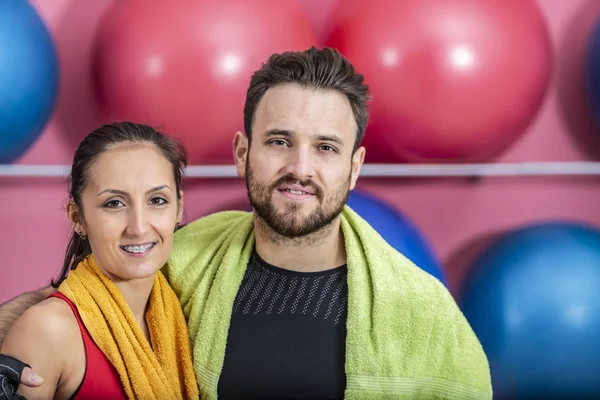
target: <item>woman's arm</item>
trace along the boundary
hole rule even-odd
[[[20,316],[24,314],[26,310],[32,306],[41,302],[50,294],[56,290],[50,286],[39,290],[22,294],[0,305],[0,345],[2,344],[3,340],[13,324]]]
[[[59,299],[47,299],[27,310],[12,326],[0,348],[0,353],[16,358],[30,365],[34,371],[45,379],[39,387],[30,387],[20,384],[18,392],[29,400],[41,399],[68,398],[71,393],[64,393],[73,387],[77,388],[78,382],[70,382],[71,377],[77,378],[79,374],[74,372],[73,366],[84,351],[78,325],[68,305]],[[85,354],[82,364],[85,368]]]

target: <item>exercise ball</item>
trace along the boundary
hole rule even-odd
[[[371,117],[364,143],[367,149],[366,161],[371,162],[464,162],[489,161],[509,147],[526,129],[536,114],[545,95],[552,68],[551,42],[543,17],[534,0],[512,0],[492,1],[470,0],[344,0],[332,15],[326,44],[343,52],[363,75],[372,92]]]
[[[600,231],[591,227],[569,222],[543,222],[518,229],[501,238],[482,253],[472,266],[459,296],[459,304],[482,344],[489,359],[496,398],[533,399],[569,399],[600,398]]]
[[[346,204],[372,226],[390,245],[409,259],[417,266],[436,278],[447,286],[447,281],[441,265],[430,244],[413,222],[389,205],[364,191],[352,190]]]
[[[95,49],[95,85],[100,109],[106,120],[129,120],[146,123],[160,128],[182,140],[189,152],[189,160],[191,164],[233,163],[232,142],[235,132],[243,129],[243,111],[246,92],[251,75],[274,53],[291,50],[306,50],[316,43],[314,30],[299,4],[277,0],[182,0],[168,1],[128,0],[115,2],[102,20]]]
[[[42,132],[53,112],[56,101],[59,82],[59,72],[58,59],[51,35],[34,8],[25,0],[1,0],[0,5],[0,163],[11,163],[19,157],[32,145]]]
[[[586,63],[586,79],[588,96],[591,103],[591,108],[598,123],[600,123],[600,19],[595,24],[590,36],[587,48]]]

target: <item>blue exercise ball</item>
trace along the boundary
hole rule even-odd
[[[592,110],[596,119],[600,124],[600,19],[598,19],[591,32],[587,46],[586,63],[586,82],[588,95]]]
[[[57,96],[59,76],[58,58],[51,36],[35,9],[25,0],[0,0],[0,163],[8,163],[14,161],[26,151],[42,132],[53,111]]]
[[[347,204],[373,227],[390,245],[409,259],[417,266],[435,277],[447,286],[447,282],[441,264],[433,252],[432,247],[428,242],[425,237],[411,221],[393,208],[370,194],[356,190],[350,192]]]
[[[464,313],[481,342],[489,359],[496,398],[529,399],[569,399],[600,398],[600,231],[585,225],[567,222],[544,222],[521,228],[506,235],[491,246],[475,261],[465,281],[459,302]]]

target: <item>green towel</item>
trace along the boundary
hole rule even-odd
[[[417,267],[393,248],[364,220],[346,205],[341,216],[341,225],[346,245],[348,273],[348,305],[346,351],[346,399],[467,399],[480,400],[492,398],[491,380],[487,358],[477,338],[445,286],[436,279]],[[216,399],[218,382],[222,368],[232,308],[254,246],[253,218],[251,212],[225,211],[199,219],[177,232],[172,255],[164,271],[179,297],[188,322],[193,348],[194,365],[202,399]]]

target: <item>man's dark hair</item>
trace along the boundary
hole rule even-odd
[[[355,71],[354,66],[339,51],[329,48],[318,49],[313,47],[306,51],[298,52],[284,52],[271,55],[267,62],[253,74],[247,92],[244,110],[244,128],[250,142],[251,140],[252,126],[258,104],[267,90],[279,84],[292,83],[311,88],[337,91],[346,96],[350,103],[358,128],[355,142],[354,151],[358,148],[364,136],[368,120],[368,103],[370,99],[369,88],[364,82],[364,77]]]

